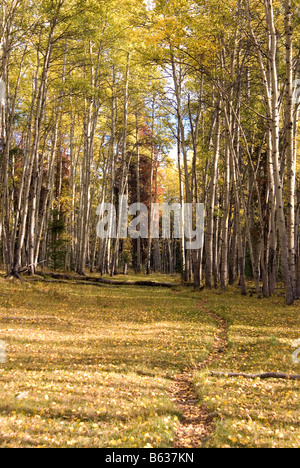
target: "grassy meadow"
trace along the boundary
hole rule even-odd
[[[171,289],[127,286],[101,286],[9,281],[0,278],[0,339],[6,343],[7,360],[5,364],[0,364],[0,447],[113,447],[140,448],[173,447],[177,421],[181,416],[171,400],[168,391],[172,378],[186,367],[200,363],[212,350],[217,324],[205,311],[211,311],[225,318],[229,324],[227,353],[207,369],[195,374],[195,386],[200,402],[208,406],[214,416],[214,432],[205,443],[205,447],[300,447],[300,431],[299,382],[275,380],[248,380],[243,378],[211,377],[209,370],[253,372],[276,371],[299,373],[300,364],[293,364],[291,341],[300,338],[299,303],[292,307],[285,306],[282,297],[259,301],[254,297],[241,298],[236,288],[221,296],[216,292],[194,292],[192,288],[176,287]],[[164,281],[160,275],[157,280]]]
[[[105,286],[98,287],[92,286],[38,283],[0,282],[0,337],[7,345],[7,363],[0,366],[0,447],[172,447],[176,422],[179,415],[168,397],[169,380],[187,365],[201,361],[211,349],[216,324],[198,308],[199,295],[184,289],[177,290]]]
[[[251,380],[241,377],[211,377],[209,370],[197,375],[195,383],[200,400],[204,402],[215,416],[215,430],[206,447],[295,448],[300,448],[300,381],[272,379],[264,380],[259,379]],[[218,362],[211,366],[210,370],[253,374],[269,372],[300,374],[300,364],[293,363],[292,354],[295,350],[291,344],[300,337],[300,325],[299,302],[292,307],[286,306],[282,297],[258,300],[254,297],[240,297],[233,288],[229,293],[220,296],[214,292],[205,293],[208,309],[224,317],[230,324],[228,336],[229,343],[227,353]]]

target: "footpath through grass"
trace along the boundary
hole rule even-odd
[[[17,281],[0,281],[0,339],[6,343],[7,364],[0,364],[0,447],[172,447],[178,414],[168,395],[170,379],[187,365],[201,361],[210,351],[216,324],[198,308],[199,294],[183,288],[172,290],[160,288],[70,285],[66,284],[26,283],[22,285]]]
[[[300,447],[299,382],[278,380],[248,380],[243,378],[211,377],[210,370],[257,373],[267,371],[300,373],[300,365],[292,362],[292,341],[300,338],[299,302],[292,307],[286,307],[281,297],[258,301],[255,297],[241,297],[235,288],[222,296],[215,291],[196,293],[190,288],[177,287],[173,289],[125,286],[93,286],[69,284],[27,283],[22,285],[17,281],[5,281],[0,278],[0,340],[5,342],[7,353],[6,364],[0,364],[0,447],[172,447],[177,419],[179,415],[168,395],[171,378],[185,367],[202,361],[212,348],[216,324],[198,305],[204,303],[206,309],[226,318],[229,323],[229,347],[226,355],[208,369],[198,374],[195,379],[195,387],[201,402],[208,406],[214,415],[214,433],[204,446],[211,447]],[[165,280],[161,276],[150,279]]]
[[[296,448],[300,448],[300,382],[296,381],[272,379],[268,380],[221,377],[211,377],[208,370],[198,375],[195,383],[200,400],[207,405],[215,416],[215,430],[206,447]],[[286,306],[283,299],[278,297],[259,300],[254,297],[242,297],[234,288],[228,293],[219,296],[216,292],[204,292],[208,309],[224,317],[230,324],[228,353],[212,366],[211,370],[260,374],[267,371],[300,374],[300,363],[293,362],[292,355],[295,351],[291,344],[300,337],[300,313],[299,301],[292,307]]]

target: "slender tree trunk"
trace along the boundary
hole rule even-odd
[[[130,67],[131,54],[128,52],[127,61],[125,78],[124,101],[123,128],[122,143],[122,152],[121,173],[120,190],[120,194],[122,197],[125,195],[127,184],[127,177],[126,170],[127,166],[126,162],[127,146],[128,122],[129,93],[129,89]],[[114,247],[113,257],[112,262],[111,275],[118,275],[119,250],[120,246],[120,226],[121,218],[119,215],[117,223],[117,232]]]
[[[179,185],[180,200],[181,210],[181,234],[180,245],[181,261],[181,265],[182,277],[184,281],[187,281],[187,277],[186,260],[185,244],[184,221],[184,194],[183,181],[181,163],[181,151],[180,132],[178,124],[177,145],[177,161],[178,165]]]
[[[295,235],[295,205],[296,195],[295,191],[296,187],[296,155],[294,151],[294,117],[293,94],[293,40],[292,17],[292,0],[284,0],[285,14],[285,27],[286,49],[286,88],[285,131],[286,153],[287,179],[287,195],[288,199],[287,208],[287,229],[288,247],[290,270],[291,278],[294,291],[296,290],[297,262]]]
[[[211,179],[210,188],[210,193],[208,202],[207,223],[205,242],[206,261],[205,268],[205,281],[206,287],[211,288],[212,286],[213,262],[213,242],[214,234],[215,212],[215,199],[217,179],[217,171],[220,152],[220,111],[221,110],[217,109],[217,118],[215,134],[214,161],[213,162]]]
[[[229,149],[227,144],[225,150],[225,173],[224,177],[223,200],[223,213],[221,233],[221,243],[222,253],[221,257],[222,261],[221,266],[221,287],[224,292],[227,288],[228,278],[228,254],[229,232],[229,216],[230,204],[229,200],[230,184],[230,154]]]
[[[161,259],[160,244],[159,239],[154,239],[153,243],[154,263],[154,270],[157,274],[161,272]],[[158,202],[157,198],[158,194],[157,192],[158,186],[157,188],[158,180],[158,159],[156,155],[155,160],[154,183],[155,188],[154,189],[154,199],[156,204]]]
[[[149,220],[148,235],[147,258],[146,271],[147,275],[151,275],[151,264],[152,242],[152,229],[151,222],[152,218],[153,202],[153,189],[154,167],[154,151],[155,151],[153,138],[154,138],[155,113],[155,107],[156,99],[153,95],[152,106],[152,123],[151,136],[152,140],[151,145],[151,157],[150,161],[151,165],[150,176],[150,192],[149,197],[150,201],[149,206]]]
[[[137,194],[137,203],[139,204],[141,203],[140,170],[140,156],[139,135],[139,116],[137,111],[136,116],[136,136],[137,158],[136,176],[137,184],[137,188],[136,186]],[[141,237],[139,237],[138,236],[136,246],[137,244],[136,272],[139,274],[141,270]]]
[[[237,238],[236,221],[236,217],[234,217],[233,224],[233,230],[231,238],[231,245],[229,259],[229,284],[232,285],[235,283],[236,277],[236,269],[237,249]]]

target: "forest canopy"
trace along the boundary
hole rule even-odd
[[[193,282],[196,288],[203,286],[226,288],[237,281],[243,295],[247,295],[247,278],[253,280],[257,296],[269,297],[283,284],[287,303],[292,304],[300,295],[300,178],[298,131],[300,92],[300,7],[295,0],[160,0],[154,1],[122,0],[2,0],[0,11],[0,258],[8,275],[19,277],[23,272],[33,275],[40,269],[72,271],[84,276],[87,271],[115,275],[130,268],[138,272],[181,273],[185,282]],[[186,250],[186,238],[152,239],[150,227],[148,239],[97,238],[97,206],[102,203],[111,203],[118,207],[119,197],[126,195],[131,203],[144,203],[150,212],[156,203],[203,203],[205,207],[205,245],[196,251]]]

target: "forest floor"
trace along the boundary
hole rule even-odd
[[[0,339],[6,346],[6,362],[0,364],[0,447],[114,447],[118,448],[195,446],[193,439],[185,429],[186,418],[185,411],[193,411],[197,406],[204,421],[203,432],[198,442],[201,447],[300,447],[300,428],[299,381],[271,379],[257,380],[211,376],[211,370],[254,373],[269,371],[299,373],[300,365],[292,362],[292,341],[300,338],[299,302],[292,307],[285,306],[282,296],[260,301],[253,297],[241,297],[236,286],[222,296],[216,291],[194,292],[192,288],[179,287],[167,288],[77,284],[9,281],[0,276]],[[151,276],[152,281],[178,283],[178,278]]]

